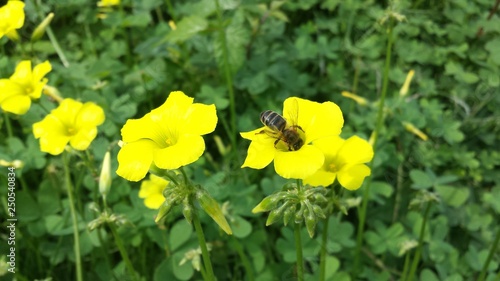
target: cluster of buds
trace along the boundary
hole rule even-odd
[[[178,205],[182,205],[182,212],[187,221],[191,224],[194,210],[194,201],[198,202],[201,207],[227,234],[231,235],[232,231],[228,223],[223,214],[222,210],[216,200],[204,189],[199,185],[195,185],[183,174],[172,171],[166,171],[165,176],[170,180],[169,183],[163,191],[163,195],[165,199],[159,210],[155,220],[156,223],[160,223],[168,214],[173,207]]]
[[[282,190],[266,197],[252,210],[253,213],[270,211],[266,224],[267,225],[273,224],[282,218],[285,227],[293,217],[293,223],[300,224],[304,221],[310,237],[314,237],[315,228],[319,219],[326,219],[324,208],[325,209],[328,201],[326,197],[327,190],[323,187],[315,187],[305,186],[299,189],[296,183],[290,183],[283,186]]]

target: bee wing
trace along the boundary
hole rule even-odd
[[[296,126],[298,125],[298,120],[299,108],[297,98],[293,97],[294,98],[288,98],[286,101],[285,99],[283,117],[286,119],[287,123],[287,127]]]

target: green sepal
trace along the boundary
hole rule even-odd
[[[317,219],[316,215],[312,212],[310,212],[307,210],[304,212],[305,224],[310,237],[312,238],[314,236],[316,224],[317,224]]]

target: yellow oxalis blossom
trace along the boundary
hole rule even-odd
[[[343,187],[350,190],[355,190],[360,187],[365,177],[371,174],[370,168],[365,163],[370,162],[374,155],[372,146],[367,141],[362,139],[357,136],[353,136],[346,140],[336,136],[334,137],[324,138],[314,142],[314,145],[323,151],[325,155],[325,160],[322,167],[318,171],[308,178],[304,179],[304,183],[314,186],[326,186],[332,184],[336,178]]]
[[[5,35],[9,35],[17,29],[21,28],[23,26],[25,18],[24,8],[25,4],[21,1],[8,1],[5,5],[0,8],[0,38]]]
[[[205,143],[201,136],[213,132],[216,126],[217,118],[215,105],[206,105],[193,102],[193,98],[186,96],[182,91],[171,92],[165,103],[139,119],[129,119],[121,130],[123,145],[118,154],[119,166],[116,173],[129,181],[138,181],[145,177],[153,162],[158,168],[172,170],[194,162],[199,159],[205,149]]]
[[[97,3],[98,8],[99,7],[108,7],[118,5],[120,4],[120,0],[102,0]]]
[[[151,174],[150,179],[142,182],[138,196],[144,199],[145,206],[151,209],[157,209],[164,203],[165,199],[163,195],[163,191],[169,183],[169,181],[155,175]]]
[[[97,134],[97,126],[102,124],[105,119],[104,112],[101,107],[91,102],[83,104],[70,98],[65,98],[57,108],[53,110],[41,121],[33,124],[33,131],[35,138],[40,139],[40,145],[41,151],[56,155],[61,154],[68,143],[76,150],[86,150]]]
[[[339,136],[343,123],[343,117],[340,109],[334,102],[329,102],[319,103],[295,97],[285,99],[283,112],[283,116],[287,121],[287,129],[291,126],[299,126],[296,129],[304,143],[298,150],[291,151],[288,144],[282,140],[275,144],[276,139],[266,133],[262,133],[263,130],[270,130],[265,126],[249,132],[240,133],[242,137],[252,141],[248,149],[248,155],[242,167],[248,167],[256,169],[261,169],[265,167],[274,160],[274,166],[277,173],[281,176],[285,178],[303,179],[310,176],[322,166],[324,161],[324,155],[320,149],[312,145],[312,142],[328,136]],[[296,124],[293,123],[295,119]]]
[[[19,63],[16,68],[14,74],[8,79],[0,79],[0,107],[5,111],[20,115],[25,114],[29,109],[31,105],[31,100],[40,98],[42,91],[42,89],[48,80],[44,76],[52,69],[51,64],[47,61],[37,65],[32,70],[31,65],[31,61],[26,60]]]

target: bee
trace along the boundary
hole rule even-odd
[[[288,122],[284,117],[279,114],[275,112],[270,110],[266,110],[260,114],[260,121],[267,127],[259,133],[266,133],[267,135],[276,139],[274,143],[275,148],[280,140],[287,144],[289,151],[294,151],[298,150],[303,146],[304,142],[300,135],[299,130],[304,132],[302,128],[296,124],[295,120],[291,120]]]

